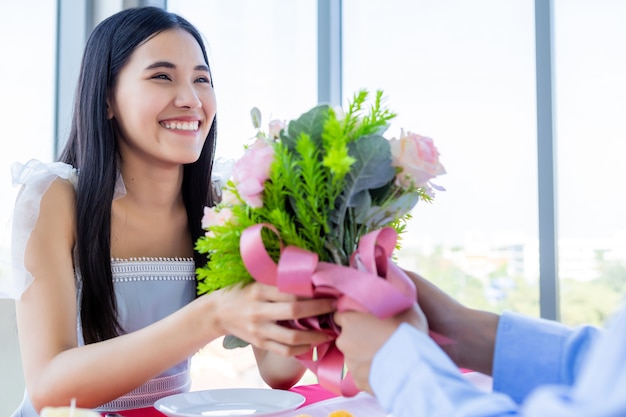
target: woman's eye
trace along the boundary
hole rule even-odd
[[[196,80],[196,82],[205,83],[210,83],[210,81],[208,77],[198,77]]]
[[[153,79],[166,80],[171,80],[169,76],[165,74],[158,74],[152,77]]]

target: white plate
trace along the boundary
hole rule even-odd
[[[162,398],[153,404],[156,409],[170,417],[205,417],[250,416],[260,417],[273,415],[284,411],[293,410],[305,402],[305,397],[295,392],[281,390],[245,388],[243,389],[220,389],[182,393]]]

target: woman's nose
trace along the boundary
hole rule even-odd
[[[193,86],[188,85],[184,85],[178,89],[177,94],[175,101],[175,105],[178,107],[197,108],[201,107],[202,103],[198,95]]]

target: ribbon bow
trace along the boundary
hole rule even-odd
[[[268,228],[278,235],[277,230],[270,224],[256,224],[243,231],[240,241],[240,251],[245,266],[255,280],[262,283],[277,286],[282,292],[314,298],[337,298],[337,311],[354,310],[373,314],[380,318],[387,318],[407,309],[416,302],[416,288],[408,276],[390,260],[396,244],[397,234],[393,228],[387,227],[376,230],[362,237],[355,252],[351,255],[349,267],[326,262],[319,262],[318,254],[293,246],[288,246],[282,249],[277,265],[269,255],[262,242],[261,234],[262,228]],[[358,391],[350,374],[343,375],[344,357],[335,345],[336,341],[332,340],[296,357],[306,366],[317,375],[320,385],[343,396],[354,396]],[[341,332],[330,317],[321,316],[289,321],[286,325],[300,329],[314,329],[336,336]]]

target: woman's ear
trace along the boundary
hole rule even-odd
[[[114,115],[112,108],[112,106],[109,99],[107,98],[106,102],[107,106],[107,119],[109,120],[113,119]]]

